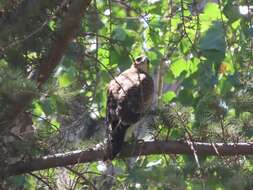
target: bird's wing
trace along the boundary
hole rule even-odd
[[[143,115],[151,105],[154,90],[154,86],[152,78],[148,74],[144,73],[140,73],[133,69],[128,69],[110,82],[108,87],[107,108],[107,119],[108,125],[110,132],[108,138],[109,141],[108,146],[108,151],[109,153],[108,158],[112,160],[120,151],[122,147],[124,141],[124,137],[126,132],[130,125],[136,123]]]
[[[133,72],[129,69],[111,81],[108,87],[108,96],[107,107],[108,121],[111,123],[116,121],[116,120],[128,125],[130,125],[137,122],[140,118],[147,110],[151,106],[154,89],[154,85],[152,79],[148,74],[144,73]]]

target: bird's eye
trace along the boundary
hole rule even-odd
[[[137,59],[136,57],[136,62],[141,62],[143,58],[144,57],[138,57]]]

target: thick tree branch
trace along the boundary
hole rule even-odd
[[[67,47],[69,42],[73,39],[76,33],[80,27],[81,19],[83,17],[85,10],[88,6],[90,4],[91,0],[76,0],[72,2],[70,7],[63,21],[62,25],[61,30],[59,30],[55,41],[52,45],[50,53],[46,59],[40,65],[38,71],[38,76],[37,81],[40,85],[47,81],[57,65],[58,65]]]
[[[59,63],[66,50],[68,46],[69,42],[71,42],[79,28],[81,22],[81,18],[84,16],[85,10],[89,5],[92,0],[74,0],[71,4],[67,13],[63,20],[62,24],[60,28],[56,34],[56,38],[51,47],[49,53],[40,64],[37,71],[35,75],[30,77],[37,82],[39,87],[45,83],[54,71],[54,70]],[[21,112],[25,110],[27,106],[32,102],[33,96],[29,95],[19,95],[21,96],[16,98],[18,99],[17,104],[13,105],[0,119],[0,121],[7,121],[2,123],[6,126],[6,122],[13,121]]]
[[[104,150],[96,150],[90,149],[88,150],[79,150],[71,152],[47,156],[40,158],[27,161],[23,162],[19,162],[8,166],[0,173],[1,178],[13,175],[23,174],[25,173],[56,167],[60,167],[69,165],[73,165],[79,163],[85,163],[94,161],[103,160],[106,154]],[[126,144],[120,156],[121,157],[125,157],[145,155],[156,154],[187,154],[191,155],[192,153],[189,143],[182,141],[152,141],[135,144]],[[194,147],[198,155],[230,156],[237,155],[253,155],[253,143],[212,143],[194,142]]]

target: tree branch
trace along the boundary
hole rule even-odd
[[[34,76],[31,76],[31,79],[37,82],[38,86],[39,87],[45,83],[54,71],[54,70],[59,63],[65,52],[68,46],[69,42],[71,42],[79,28],[81,21],[81,19],[84,15],[86,8],[90,5],[91,0],[74,0],[71,4],[67,13],[63,20],[62,24],[60,28],[56,33],[56,38],[51,47],[49,53],[40,64],[38,67],[37,72],[35,72]],[[21,112],[25,110],[27,106],[32,102],[33,96],[29,95],[20,95],[20,97],[17,97],[17,104],[13,105],[0,119],[0,121],[7,121],[7,122],[15,120]],[[3,122],[5,126],[6,122]]]
[[[61,30],[58,31],[57,36],[55,41],[52,45],[50,53],[46,59],[40,64],[38,71],[38,76],[37,81],[39,85],[44,84],[48,79],[54,70],[55,68],[59,63],[63,55],[64,54],[69,42],[73,39],[76,33],[80,27],[81,19],[83,16],[85,11],[89,4],[90,4],[91,0],[76,0],[72,2],[70,7],[63,21],[62,25]]]
[[[69,165],[73,165],[79,163],[85,163],[95,161],[103,160],[105,157],[105,150],[102,149],[98,150],[92,149],[87,150],[78,150],[70,152],[51,155],[27,161],[15,163],[4,168],[0,174],[0,178],[8,177],[9,176],[22,174],[35,171],[56,167],[60,167]],[[126,157],[155,154],[186,154],[191,155],[192,151],[190,146],[188,142],[182,141],[174,141],[171,140],[167,141],[151,141],[134,144],[126,144],[119,158]],[[239,155],[253,155],[253,143],[214,143],[194,142],[193,145],[198,155],[230,156]]]

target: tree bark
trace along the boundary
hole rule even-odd
[[[48,56],[40,65],[38,71],[38,76],[37,81],[39,86],[45,83],[53,72],[56,67],[59,63],[61,59],[64,54],[66,49],[80,27],[81,19],[83,16],[85,11],[89,4],[90,4],[91,0],[76,0],[72,2],[70,7],[65,17],[64,18],[61,28],[57,33],[57,36],[55,41],[52,45],[51,50]]]
[[[43,61],[39,65],[37,70],[31,78],[33,80],[38,84],[38,87],[41,87],[49,78],[54,71],[54,70],[59,63],[65,52],[68,46],[69,42],[71,42],[80,27],[81,20],[84,15],[86,8],[90,5],[91,0],[74,0],[71,4],[68,11],[63,20],[62,24],[60,28],[56,33],[56,39],[52,44],[50,48],[49,54],[44,57]],[[6,125],[6,123],[12,123],[9,121],[14,121],[19,115],[22,112],[30,105],[32,100],[34,97],[30,95],[20,95],[20,97],[17,97],[17,103],[12,106],[0,119],[0,123],[4,123],[1,127]]]
[[[63,153],[46,156],[43,157],[16,163],[8,166],[2,170],[0,174],[0,178],[8,177],[9,176],[22,174],[35,171],[57,167],[61,167],[80,163],[84,163],[102,160],[104,159],[106,154],[105,149],[100,149],[78,150],[66,153]],[[132,144],[125,144],[124,148],[118,158],[138,156],[144,155],[159,154],[185,154],[192,155],[193,153],[191,147],[192,142],[176,141],[169,140],[167,141],[149,141],[140,143]],[[197,142],[193,142],[194,149],[195,149],[198,156],[204,155],[223,156],[248,155],[253,155],[253,143],[213,143]]]

